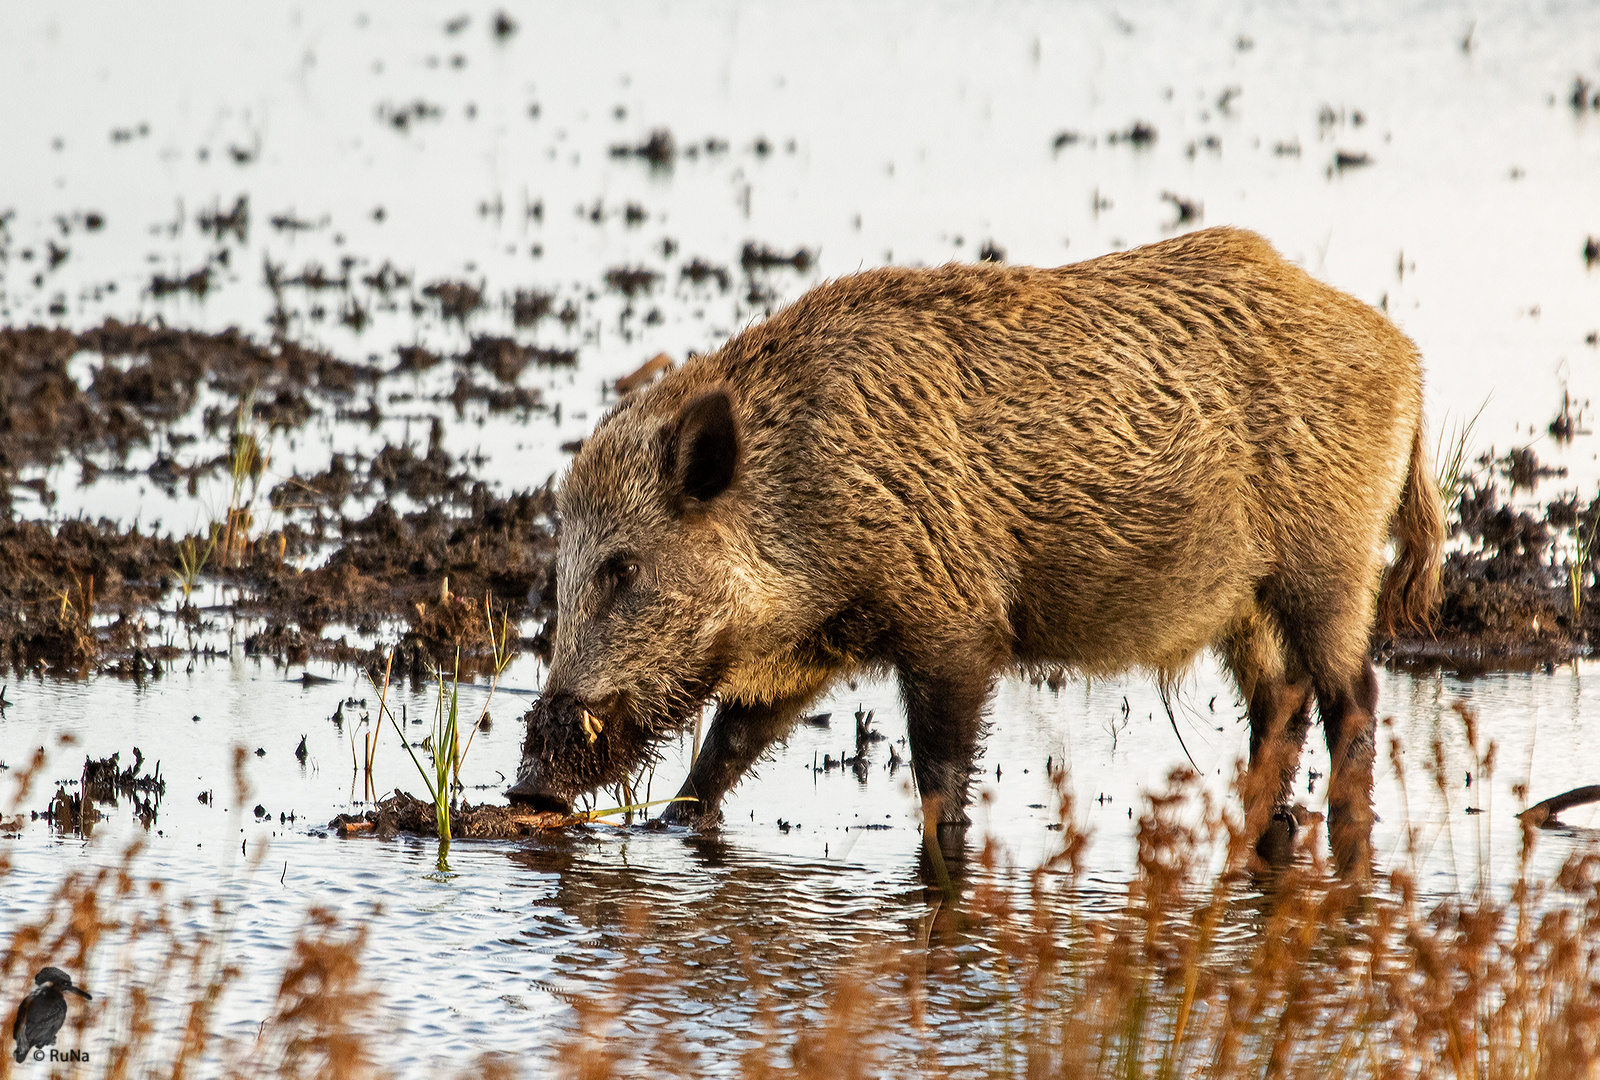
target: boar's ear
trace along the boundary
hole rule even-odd
[[[740,453],[739,434],[728,394],[720,389],[697,396],[686,405],[676,425],[676,435],[673,441],[673,473],[678,491],[685,500],[708,501],[725,491],[733,482]]]

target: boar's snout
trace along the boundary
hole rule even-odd
[[[527,727],[522,758],[515,783],[506,791],[509,800],[541,810],[570,811],[573,801],[579,796],[624,778],[642,761],[647,747],[623,731],[625,725],[615,722],[612,712],[596,713],[594,704],[585,702],[568,692],[553,692],[535,701],[525,717]]]
[[[570,812],[573,799],[578,793],[575,777],[571,776],[571,736],[565,729],[585,713],[584,707],[573,695],[559,692],[546,694],[534,702],[525,717],[527,727],[522,758],[515,783],[506,792],[508,800],[542,811]]]
[[[536,811],[552,811],[560,813],[571,813],[572,801],[546,789],[537,775],[519,775],[518,779],[505,793],[511,803],[524,805]]]

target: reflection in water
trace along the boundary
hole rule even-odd
[[[825,992],[843,966],[906,940],[906,912],[922,910],[922,886],[916,881],[882,881],[872,890],[836,864],[777,864],[718,837],[641,834],[606,845],[564,837],[544,838],[504,856],[513,865],[556,880],[546,901],[554,910],[517,939],[530,955],[558,957],[558,970],[536,985],[563,1000],[628,1003],[622,1023],[646,1045],[676,1044],[681,1053],[739,1050],[772,1014],[818,1018],[826,1008]]]
[[[433,874],[434,844],[413,839],[339,841],[294,833],[276,837],[259,865],[194,844],[193,838],[151,836],[123,810],[108,817],[105,838],[68,847],[42,830],[24,831],[7,849],[13,865],[0,892],[0,920],[15,927],[36,916],[66,867],[110,861],[117,835],[149,837],[135,873],[220,902],[248,970],[218,1016],[221,1030],[248,1033],[276,994],[276,968],[309,903],[332,904],[346,920],[369,927],[362,971],[382,995],[381,1011],[368,1025],[376,1053],[406,1074],[425,1075],[490,1049],[515,1053],[534,1075],[605,1030],[646,1072],[676,1063],[702,1068],[751,1052],[853,1032],[881,1054],[905,1054],[921,1068],[994,1068],[1000,1060],[996,1032],[1017,1035],[1021,1018],[1055,1006],[1029,997],[1034,972],[1057,970],[1056,992],[1075,1002],[1094,988],[1072,973],[1178,961],[1197,927],[1206,930],[1205,956],[1220,965],[1256,963],[1263,940],[1299,940],[1283,928],[1366,909],[1324,902],[1309,867],[1325,840],[1308,829],[1297,870],[1271,890],[1226,882],[1215,873],[1216,853],[1227,843],[1227,802],[1203,803],[1204,790],[1189,782],[1186,798],[1136,802],[1136,858],[1120,868],[1099,858],[1074,830],[1082,816],[1067,806],[1050,867],[1016,869],[992,835],[980,829],[944,830],[929,842],[910,829],[858,832],[892,842],[867,859],[818,858],[772,850],[766,839],[801,836],[732,826],[715,834],[605,827],[542,834],[523,843],[458,841],[452,851],[453,875]],[[125,993],[142,971],[110,963],[97,975],[112,992]],[[1543,837],[1541,843],[1569,853],[1585,829]],[[1324,948],[1315,962],[1339,968],[1341,952]],[[1120,961],[1108,949],[1133,950]]]
[[[92,833],[95,823],[103,816],[99,808],[118,809],[120,796],[128,799],[132,820],[148,831],[156,822],[166,783],[160,774],[159,761],[150,775],[139,774],[144,761],[141,749],[133,747],[134,763],[126,769],[118,769],[120,752],[101,759],[85,758],[80,779],[60,781],[45,816],[58,831],[89,837]]]
[[[986,1061],[985,1026],[1003,1005],[989,941],[992,925],[973,905],[974,894],[1007,895],[1014,911],[1029,910],[1028,879],[992,865],[962,832],[945,830],[939,845],[954,893],[947,893],[927,856],[893,873],[867,875],[833,862],[777,861],[723,838],[642,832],[607,843],[566,836],[543,838],[504,854],[508,862],[554,884],[540,899],[552,909],[517,940],[531,956],[556,956],[558,970],[536,984],[564,1001],[627,1001],[625,1024],[643,1046],[675,1045],[682,1053],[738,1051],[752,1032],[779,1020],[784,1028],[821,1022],[828,1010],[830,988],[864,968],[876,978],[903,979],[916,950],[928,1006],[939,1011],[946,1062]],[[1073,891],[1049,902],[1067,902],[1076,914],[1114,910],[1119,899],[1111,893],[1094,896]]]

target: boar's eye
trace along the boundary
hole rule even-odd
[[[601,571],[600,576],[602,581],[617,591],[630,587],[637,581],[640,571],[639,563],[636,558],[626,554],[615,556],[607,561]]]

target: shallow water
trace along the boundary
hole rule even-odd
[[[715,837],[603,826],[524,841],[455,841],[448,875],[437,874],[432,841],[318,836],[333,813],[361,808],[348,737],[361,709],[347,707],[344,733],[328,719],[346,697],[377,697],[347,676],[310,688],[252,660],[199,668],[135,689],[124,683],[27,681],[10,687],[0,743],[13,769],[36,744],[51,749],[47,778],[75,779],[82,758],[139,747],[169,781],[154,824],[145,831],[126,806],[110,809],[87,841],[33,822],[5,844],[13,864],[0,897],[0,925],[36,918],[65,870],[116,864],[127,841],[144,839],[136,872],[203,900],[221,894],[232,925],[228,955],[248,966],[222,1017],[234,1034],[250,1032],[270,1007],[288,947],[310,904],[330,906],[353,924],[371,922],[363,972],[382,993],[379,1029],[404,1034],[377,1044],[382,1058],[409,1074],[462,1065],[480,1050],[509,1051],[537,1064],[572,1025],[571,1000],[597,996],[643,964],[672,962],[671,994],[628,1021],[717,1062],[741,1046],[758,1007],[777,1008],[792,1022],[825,1009],[824,989],[846,965],[926,934],[932,906],[919,865],[919,809],[904,772],[887,770],[888,744],[904,735],[892,685],[865,682],[822,703],[831,727],[804,726],[726,805],[726,827]],[[1600,689],[1585,663],[1544,674],[1461,679],[1382,675],[1382,709],[1406,748],[1404,789],[1384,760],[1377,793],[1379,851],[1385,866],[1416,865],[1424,894],[1453,895],[1487,874],[1499,892],[1516,869],[1518,783],[1541,797],[1593,780],[1582,732]],[[1073,683],[1056,692],[1013,679],[996,697],[967,882],[1014,880],[1007,866],[1031,868],[1060,845],[1046,759],[1068,768],[1076,822],[1093,835],[1081,891],[1071,897],[1081,917],[1119,908],[1135,861],[1133,812],[1185,756],[1149,681]],[[1183,743],[1220,797],[1246,743],[1241,713],[1217,672],[1206,665],[1182,690],[1176,716]],[[929,1003],[944,1019],[948,1061],[989,1062],[984,1038],[1003,1000],[977,934],[970,972],[933,982]],[[492,728],[472,745],[463,779],[490,799],[518,758],[520,704],[497,694]],[[844,770],[815,772],[813,761],[851,748],[855,707],[870,707],[888,740],[875,744],[864,782]],[[1532,874],[1545,880],[1567,855],[1599,834],[1600,814],[1592,806],[1567,815],[1572,828],[1540,836]],[[1476,710],[1501,752],[1494,776],[1482,776],[1451,705],[1460,700]],[[378,791],[421,788],[391,731],[376,757]],[[233,745],[247,746],[249,792],[240,811],[229,791]],[[409,717],[428,716],[431,687],[399,692]],[[682,777],[681,755],[669,753],[656,778],[659,796]],[[1436,790],[1430,756],[1434,738],[1443,740],[1447,790]],[[979,866],[978,847],[993,836],[1004,856],[994,871]],[[1306,769],[1327,772],[1326,754],[1313,745]],[[748,961],[768,980],[760,993],[748,984]],[[303,733],[310,753],[303,766],[292,753]],[[1228,932],[1250,934],[1246,907]],[[629,933],[632,911],[645,912],[643,931]],[[95,973],[113,994],[119,973]],[[1406,826],[1416,830],[1415,852],[1406,852]],[[51,786],[28,801],[42,807]]]
[[[1013,261],[1054,265],[1188,229],[1165,191],[1199,204],[1199,223],[1248,225],[1317,275],[1387,309],[1428,358],[1428,408],[1437,430],[1478,412],[1477,446],[1538,442],[1540,455],[1572,469],[1541,496],[1600,480],[1592,439],[1561,448],[1541,433],[1567,390],[1586,411],[1599,379],[1600,273],[1584,265],[1583,240],[1600,230],[1600,113],[1566,104],[1575,75],[1600,82],[1600,10],[1591,5],[1283,4],[769,6],[731,2],[694,8],[599,3],[514,9],[517,33],[495,41],[486,7],[452,33],[440,8],[256,5],[219,19],[211,5],[10,7],[0,14],[0,319],[91,326],[108,316],[265,335],[272,304],[262,266],[352,268],[348,291],[285,290],[291,336],[391,367],[398,343],[458,352],[472,333],[513,331],[503,299],[516,288],[546,289],[580,313],[570,327],[548,317],[518,340],[578,349],[576,371],[524,371],[550,408],[525,418],[446,412],[445,446],[505,491],[541,484],[604,408],[603,384],[658,352],[701,350],[818,280],[867,266],[969,259],[989,240]],[[853,750],[851,713],[870,708],[890,741],[904,733],[893,685],[867,680],[818,704],[833,726],[804,728],[727,803],[727,827],[714,839],[602,827],[519,843],[457,842],[441,879],[430,842],[319,837],[314,831],[361,793],[349,765],[359,706],[330,722],[339,701],[376,695],[342,670],[326,685],[238,655],[148,682],[13,680],[0,728],[1,779],[46,746],[49,779],[75,778],[80,758],[141,749],[170,782],[148,835],[121,806],[84,842],[34,821],[3,843],[14,864],[0,893],[0,928],[36,915],[65,871],[115,862],[128,839],[146,840],[139,871],[204,900],[220,889],[232,918],[230,953],[248,967],[223,1022],[247,1034],[268,1010],[289,942],[313,902],[373,922],[366,971],[383,991],[385,1059],[417,1076],[496,1048],[544,1064],[579,995],[666,955],[696,966],[671,1005],[630,1015],[627,1023],[668,1031],[709,1068],[744,1046],[759,1004],[744,968],[748,948],[793,1016],[814,1016],[837,966],[886,942],[914,941],[929,911],[919,871],[915,800],[879,742],[865,781],[812,763]],[[1384,761],[1378,796],[1382,858],[1417,861],[1425,892],[1447,894],[1482,871],[1502,887],[1516,867],[1518,783],[1536,800],[1596,779],[1600,757],[1584,735],[1600,684],[1584,665],[1473,680],[1382,674],[1381,708],[1406,746],[1404,788]],[[1247,737],[1231,692],[1209,662],[1185,683],[1172,729],[1149,680],[1069,681],[1057,692],[1012,679],[996,694],[977,827],[1026,868],[1059,843],[1046,764],[1066,763],[1077,821],[1094,833],[1084,905],[1113,907],[1135,863],[1129,809],[1188,757],[1221,795]],[[272,444],[273,474],[323,467],[332,451],[422,440],[445,372],[385,379],[376,429],[323,416]],[[47,470],[58,518],[86,512],[183,528],[215,511],[216,491],[171,495],[138,476],[157,448],[132,453],[134,473],[78,485],[75,463]],[[978,974],[940,983],[950,1054],[984,1062],[995,988]],[[474,798],[492,798],[517,761],[519,698],[504,689],[466,764]],[[483,284],[491,305],[464,325],[439,318],[417,290],[445,277]],[[608,153],[659,126],[699,152],[662,170]],[[1534,868],[1547,874],[1600,824],[1587,808],[1540,842]],[[1494,777],[1480,776],[1452,703],[1471,706],[1500,750]],[[816,255],[809,270],[741,271],[747,240]],[[149,277],[208,266],[215,280],[205,299],[150,296]],[[195,215],[249,196],[249,234],[227,240],[200,232]],[[422,790],[392,731],[380,732],[378,786]],[[617,266],[649,266],[665,277],[632,300],[602,284]],[[688,283],[679,269],[696,255],[730,271],[731,289]],[[388,260],[413,279],[389,299],[358,281]],[[233,746],[246,746],[251,794],[235,806],[229,781]],[[684,769],[682,746],[669,751],[652,794],[671,795]],[[642,956],[624,946],[627,909],[649,911]],[[1159,132],[1147,148],[1109,140],[1138,120]],[[430,687],[402,690],[409,718],[429,715]],[[1440,738],[1450,782],[1438,792],[1427,765]],[[540,673],[519,661],[506,685],[531,691]],[[392,116],[415,101],[437,110],[398,128]],[[338,321],[348,304],[369,314],[359,332]],[[1369,165],[1337,169],[1338,152],[1369,155]],[[259,866],[239,851],[267,839]]]

